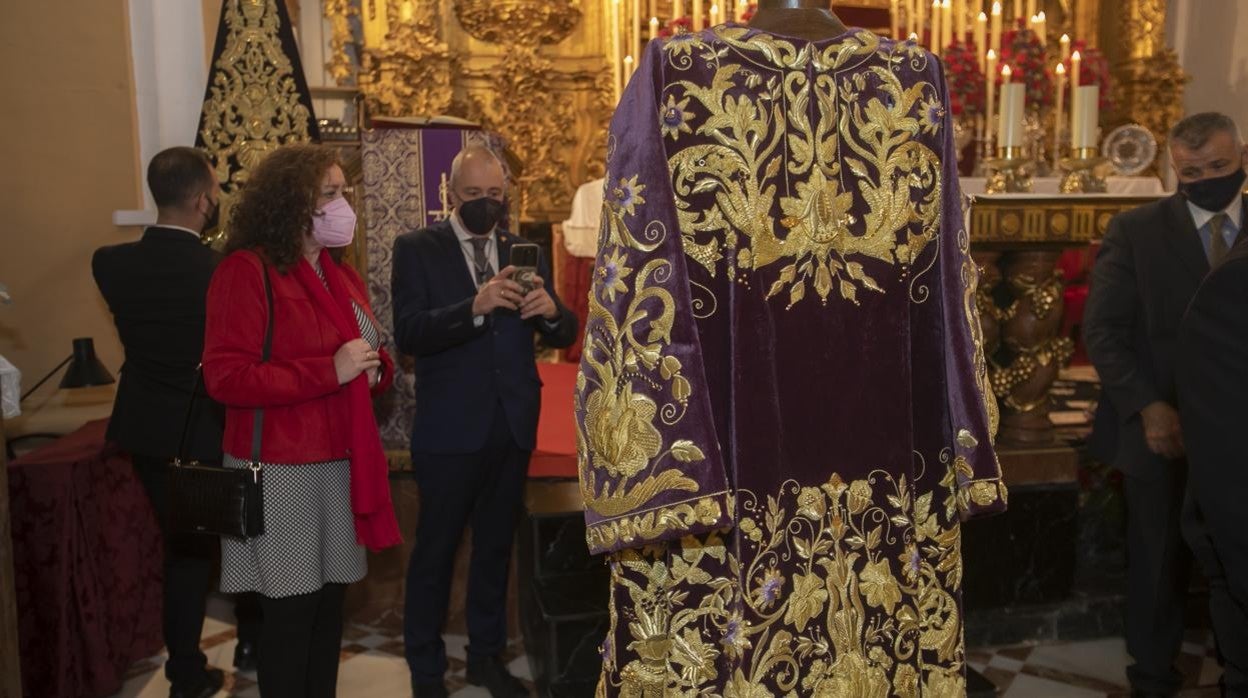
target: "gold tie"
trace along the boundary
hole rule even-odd
[[[1217,266],[1227,254],[1229,249],[1224,236],[1224,230],[1225,226],[1228,221],[1228,217],[1226,213],[1219,213],[1210,220],[1210,266]]]

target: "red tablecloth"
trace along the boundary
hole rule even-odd
[[[540,478],[577,478],[576,445],[573,399],[578,365],[571,363],[538,363],[538,370],[543,383],[541,412],[539,417],[537,447],[530,460],[529,476]]]
[[[156,654],[163,645],[161,630],[161,537],[153,511],[128,459],[103,443],[107,420],[99,420],[9,463],[8,476],[12,521],[23,694],[32,698],[105,696],[120,690],[125,671],[134,661]]]

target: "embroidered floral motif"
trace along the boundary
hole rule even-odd
[[[647,696],[877,696],[960,695],[964,690],[962,675],[961,618],[956,599],[962,582],[956,512],[932,507],[933,492],[916,493],[907,481],[879,470],[847,484],[836,474],[820,485],[786,481],[778,494],[763,497],[748,491],[739,491],[740,531],[750,533],[733,546],[721,531],[685,537],[674,543],[616,552],[608,556],[613,588],[611,627],[605,644],[600,695]],[[944,463],[951,473],[958,467],[947,458]]]

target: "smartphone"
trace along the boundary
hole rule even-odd
[[[534,278],[537,274],[539,251],[538,245],[530,243],[513,244],[510,251],[509,265],[515,267],[515,271],[512,277],[522,288],[526,295],[535,289]]]

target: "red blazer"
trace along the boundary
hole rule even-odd
[[[273,266],[266,266],[273,292],[274,318],[271,356],[268,362],[261,361],[267,319],[266,300],[259,258],[251,251],[236,251],[217,267],[208,291],[203,368],[204,381],[209,394],[226,407],[223,452],[242,459],[251,457],[254,408],[264,408],[261,450],[261,462],[291,464],[343,459],[348,456],[348,430],[341,425],[350,424],[347,396],[338,383],[333,362],[334,353],[346,341],[292,273],[280,274]],[[362,280],[351,266],[341,264],[352,299],[372,316]],[[383,348],[381,382],[371,390],[375,396],[390,387],[394,363]]]

